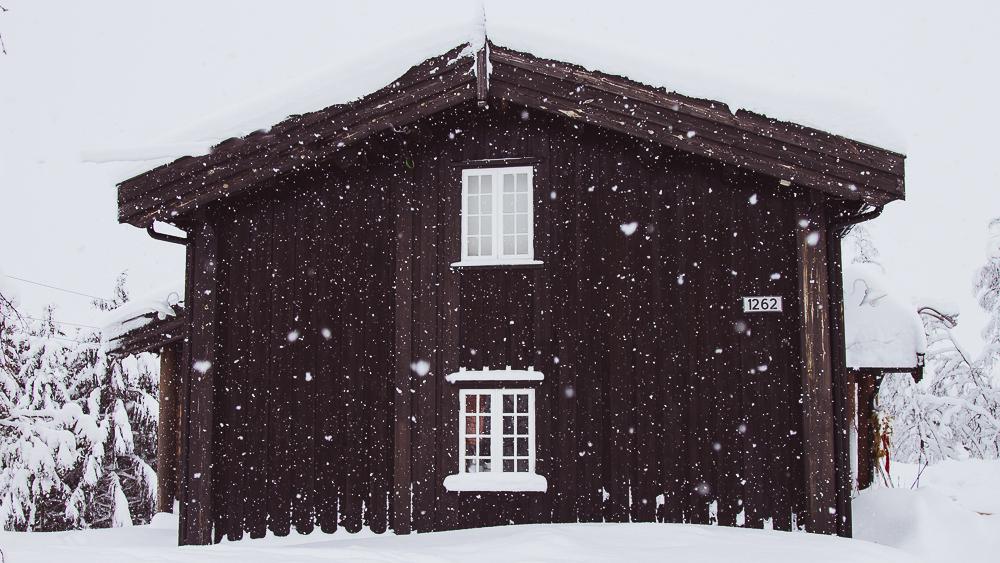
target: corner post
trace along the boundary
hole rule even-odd
[[[212,543],[212,473],[213,407],[217,309],[217,240],[213,227],[202,217],[191,232],[193,243],[188,246],[188,271],[189,275],[186,300],[190,302],[190,321],[184,364],[181,370],[184,375],[182,394],[181,439],[179,541],[180,545],[203,545]]]
[[[827,248],[828,295],[830,327],[833,400],[836,503],[836,534],[843,537],[851,537],[853,532],[851,501],[853,479],[850,456],[851,408],[850,393],[851,389],[846,362],[846,353],[842,256],[841,241],[845,230],[836,228],[832,221],[827,224],[826,244]]]
[[[178,344],[171,344],[162,348],[160,352],[159,397],[159,410],[157,432],[157,511],[172,513],[177,494],[178,426]]]
[[[807,514],[806,529],[814,533],[833,534],[837,533],[836,514],[833,383],[832,378],[827,250],[825,237],[829,236],[825,210],[825,195],[812,190],[796,199],[796,239],[798,254],[798,293],[800,308],[800,334],[805,500]]]

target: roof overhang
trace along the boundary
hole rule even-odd
[[[489,43],[471,57],[468,44],[418,64],[393,83],[356,101],[289,118],[266,131],[224,141],[205,156],[181,158],[118,184],[119,221],[147,228],[154,219],[173,222],[200,207],[305,168],[320,165],[348,146],[380,132],[405,125],[472,100],[502,100],[553,113],[772,176],[785,184],[819,190],[847,200],[862,201],[879,206],[904,197],[904,155],[814,129],[742,110],[734,113],[721,102],[693,98],[567,63],[543,59]]]

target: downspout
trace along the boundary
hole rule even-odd
[[[148,235],[153,239],[169,243],[187,245],[191,241],[190,237],[180,237],[163,233],[157,232],[153,223],[151,223],[146,229]]]
[[[850,427],[848,397],[849,390],[846,361],[841,248],[841,242],[852,226],[878,217],[883,212],[883,206],[875,206],[872,210],[829,223],[827,231],[827,247],[828,291],[830,311],[830,322],[831,364],[833,369],[834,425],[834,446],[836,485],[837,536],[852,537],[852,521],[851,496],[853,489],[853,475],[850,458]]]

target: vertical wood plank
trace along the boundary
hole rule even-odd
[[[412,528],[411,504],[412,478],[411,417],[412,392],[411,381],[413,312],[412,305],[412,285],[413,281],[412,246],[414,237],[413,218],[412,184],[405,180],[396,184],[398,192],[394,194],[396,230],[394,297],[394,364],[393,415],[393,509],[392,528],[398,534],[409,534]]]
[[[182,454],[186,462],[181,478],[182,497],[179,532],[181,545],[204,545],[212,542],[212,480],[213,372],[216,355],[216,326],[217,294],[216,279],[217,241],[213,226],[206,220],[197,222],[191,234],[193,238],[193,259],[191,293],[190,363],[184,367],[187,373],[186,407],[182,424]]]
[[[800,338],[802,354],[802,377],[804,458],[807,528],[810,532],[832,534],[836,532],[836,494],[834,470],[832,372],[830,353],[826,242],[827,233],[822,194],[810,191],[807,196],[797,200],[799,220],[796,229],[799,263],[798,281],[800,301]]]

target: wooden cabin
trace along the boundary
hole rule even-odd
[[[185,338],[177,347],[176,383],[179,419],[178,489],[181,545],[312,530],[420,532],[509,524],[560,522],[687,522],[851,535],[851,487],[839,237],[904,194],[903,155],[838,136],[575,66],[489,44],[478,50],[464,46],[417,65],[392,84],[357,101],[291,117],[265,131],[224,141],[206,155],[179,159],[119,184],[119,219],[187,247]],[[187,232],[186,238],[161,235],[153,221],[169,222]]]

